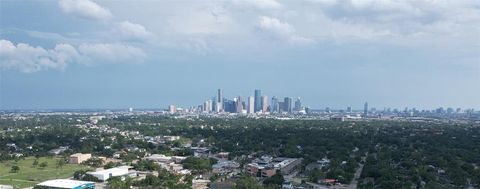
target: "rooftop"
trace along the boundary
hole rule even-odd
[[[87,184],[93,184],[93,182],[83,181],[74,180],[62,179],[57,179],[53,180],[49,180],[38,184],[36,185],[43,186],[58,188],[73,188]]]

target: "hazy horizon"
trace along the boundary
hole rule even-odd
[[[344,109],[349,106],[361,110],[365,101],[380,111],[383,107],[429,109],[443,107],[480,109],[480,2],[472,0],[450,1],[404,1],[348,0],[344,1],[326,0],[284,1],[279,0],[209,1],[125,1],[61,0],[29,1],[1,0],[0,5],[0,110],[15,109],[84,109],[165,108],[172,103],[184,107],[199,105],[215,95],[218,88],[223,89],[225,98],[252,96],[254,89],[261,89],[266,96],[301,98],[304,105],[317,109],[325,108]]]

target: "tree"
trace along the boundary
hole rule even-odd
[[[104,165],[104,169],[108,169],[116,167],[121,165],[121,163],[117,162],[110,161]]]
[[[38,161],[38,157],[37,159],[36,157],[32,164],[33,167],[37,167],[39,163]]]
[[[208,159],[196,157],[187,157],[182,163],[184,167],[184,168],[193,170],[195,172],[202,172],[207,171],[212,169],[212,165],[214,164],[216,160],[212,158],[213,159]]]
[[[269,178],[265,179],[263,183],[266,185],[273,185],[277,186],[282,185],[284,181],[285,181],[283,176],[281,172],[278,170],[277,169],[276,174]]]
[[[20,169],[20,167],[15,165],[11,167],[11,171],[9,172],[13,173],[17,173]]]
[[[56,164],[57,168],[62,168],[66,163],[65,159],[60,159],[58,160],[57,160]]]
[[[89,159],[81,163],[82,165],[86,165],[92,167],[98,167],[102,166],[103,162],[104,162],[103,159],[97,158],[89,158]]]
[[[134,164],[134,168],[135,170],[144,171],[152,171],[157,170],[161,167],[153,161],[151,160],[141,160]]]
[[[40,168],[44,168],[48,166],[48,163],[47,162],[44,162],[40,163],[39,167],[40,165]]]
[[[254,178],[247,176],[243,176],[245,177],[242,177],[236,181],[234,187],[233,185],[233,189],[265,189],[265,187],[261,184],[257,182]]]
[[[114,189],[130,189],[132,185],[131,180],[130,178],[126,178],[125,182],[124,180],[123,182],[120,177],[114,177],[109,179],[108,180],[108,187]]]

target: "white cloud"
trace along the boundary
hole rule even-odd
[[[239,5],[244,4],[242,5],[247,5],[252,6],[259,9],[277,9],[282,7],[282,4],[281,4],[275,0],[234,0],[233,3]]]
[[[143,25],[132,23],[128,21],[124,21],[122,22],[117,24],[116,30],[119,34],[128,39],[132,39],[145,40],[150,38],[154,36],[151,32],[146,29]]]
[[[1,39],[0,42],[0,69],[10,69],[17,70],[22,72],[29,73],[38,71],[46,69],[58,69],[62,70],[66,67],[67,63],[72,62],[74,58],[78,57],[78,54],[74,47],[68,44],[60,44],[56,45],[53,49],[45,49],[41,47],[34,47],[28,44],[21,43],[14,45],[11,41]]]
[[[291,43],[298,44],[306,44],[314,42],[311,39],[297,35],[294,28],[289,24],[287,22],[283,22],[275,18],[264,16],[260,16],[262,17],[259,17],[258,27],[260,31],[267,32],[267,36],[274,37],[284,40],[286,40]],[[273,36],[269,35],[273,33]]]
[[[115,63],[135,63],[142,62],[147,55],[139,48],[127,45],[121,44],[99,43],[97,44],[81,44],[78,49],[81,54],[88,58],[89,63],[102,63],[106,62]]]
[[[0,69],[6,69],[17,70],[26,73],[30,73],[50,69],[64,70],[68,64],[73,63],[91,64],[102,63],[134,63],[143,62],[147,55],[140,49],[129,45],[104,43],[98,44],[83,44],[78,47],[78,50],[73,46],[69,44],[58,44],[52,49],[46,49],[40,46],[35,47],[28,44],[20,43],[14,45],[11,41],[2,39],[0,41]]]
[[[107,20],[111,18],[112,16],[111,12],[107,9],[90,0],[59,0],[59,5],[62,10],[63,11],[67,13],[71,13],[76,15],[82,18],[96,20]]]

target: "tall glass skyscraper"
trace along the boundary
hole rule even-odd
[[[365,102],[364,107],[364,117],[367,117],[368,115],[368,102]]]
[[[289,113],[293,112],[292,111],[292,98],[289,97],[285,97],[284,100],[284,107],[285,105],[284,110],[287,111]]]
[[[221,89],[218,89],[217,94],[218,92],[217,97],[217,101],[216,101],[217,103],[216,104],[217,112],[220,112],[224,110],[223,99],[223,93]]]
[[[261,90],[256,89],[254,92],[254,99],[255,97],[254,106],[254,111],[257,112],[261,111],[262,107],[261,106]]]
[[[279,102],[277,97],[275,96],[273,96],[271,100],[270,109],[272,110],[269,110],[273,113],[278,113],[279,111]]]

